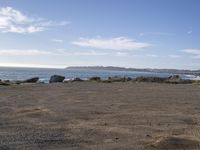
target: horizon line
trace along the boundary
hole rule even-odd
[[[115,66],[111,66],[95,65],[97,66],[92,65],[86,66],[88,65],[82,66],[75,65],[73,66],[51,66],[43,65],[37,66],[29,65],[31,66],[25,65],[18,65],[20,66],[14,65],[0,65],[0,68],[25,68],[29,69],[27,68],[34,69],[66,69],[70,67],[106,67],[104,68],[109,67],[113,67],[127,69],[148,69],[157,70],[155,69],[164,70],[184,70],[195,71],[199,71],[200,69],[186,69],[188,68],[183,69],[179,68],[180,69],[176,68],[156,68],[146,67],[142,68],[138,67],[139,68],[135,67],[131,67]]]

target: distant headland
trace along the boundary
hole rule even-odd
[[[107,66],[69,66],[71,67],[67,67],[66,69],[75,70],[102,70],[119,71],[131,71],[146,72],[163,73],[181,74],[199,75],[198,76],[200,75],[200,70],[190,70],[168,69],[158,69],[146,68],[142,69],[138,68],[127,68],[123,67]]]

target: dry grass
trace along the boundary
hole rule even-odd
[[[153,141],[151,145],[153,147],[160,150],[196,150],[200,149],[200,143],[199,139],[189,136],[162,136],[158,138]]]
[[[163,84],[153,83],[115,82],[111,84],[95,82],[72,82],[74,83],[46,84],[30,84],[14,86],[0,86],[0,149],[27,150],[120,150],[195,150],[199,149],[200,129],[200,88],[191,84]]]
[[[25,115],[35,115],[33,114],[37,115],[38,114],[39,115],[45,113],[49,113],[50,111],[51,110],[40,107],[24,107],[26,108],[21,108],[17,109],[16,113],[18,114]]]

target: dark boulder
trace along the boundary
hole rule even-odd
[[[132,78],[131,77],[127,77],[126,79],[125,77],[125,81],[132,81]]]
[[[108,81],[113,82],[125,82],[132,81],[132,78],[128,77],[123,77],[115,76],[113,77],[108,77]]]
[[[0,81],[0,85],[6,86],[10,85],[10,83]]]
[[[178,75],[173,75],[168,78],[170,80],[181,80],[181,77]]]
[[[75,78],[71,81],[83,81],[83,80],[79,78]]]
[[[194,83],[194,81],[187,79],[183,79],[178,75],[173,75],[169,77],[166,81],[167,83],[178,84],[189,84]]]
[[[172,75],[171,77],[170,75],[166,81],[168,83],[172,83],[177,84],[182,82],[182,80],[180,76],[178,75]]]
[[[162,83],[166,81],[166,78],[156,77],[144,77],[140,76],[142,77],[138,77],[134,80],[137,82],[151,82]]]
[[[64,81],[65,77],[63,76],[58,75],[54,75],[50,77],[50,79],[49,83],[62,82]]]
[[[102,79],[99,77],[92,77],[88,80],[93,81],[100,81]]]
[[[26,83],[34,83],[38,82],[39,78],[40,77],[33,77],[35,78],[31,78],[24,81]]]

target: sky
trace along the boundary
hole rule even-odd
[[[200,1],[198,0],[47,0],[0,0],[0,66],[33,67],[64,68],[70,66],[113,66],[137,68],[161,68],[184,69],[190,69],[195,70],[200,68]]]

